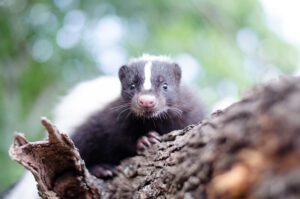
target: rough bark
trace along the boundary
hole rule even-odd
[[[143,153],[123,161],[117,169],[117,175],[112,179],[104,181],[95,178],[89,174],[72,142],[66,135],[60,134],[50,122],[44,119],[42,123],[48,129],[49,140],[30,143],[21,135],[17,135],[10,151],[11,157],[32,172],[37,180],[40,193],[43,198],[137,198],[261,198],[300,198],[300,78],[290,78],[271,83],[254,89],[239,102],[222,111],[217,111],[197,125],[188,127],[183,130],[172,132],[164,136],[162,142],[155,145]]]

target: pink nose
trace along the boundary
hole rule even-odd
[[[156,104],[156,100],[155,96],[151,95],[142,95],[138,97],[137,101],[139,106],[143,108],[153,108]]]

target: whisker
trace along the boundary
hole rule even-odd
[[[126,120],[132,113],[130,110],[125,117]]]
[[[117,117],[117,121],[119,119],[121,115],[130,109],[130,107],[127,107],[125,108],[121,111],[119,113]]]
[[[111,106],[110,110],[117,110],[122,108],[127,107],[130,105],[128,104],[123,104],[118,106],[112,107]]]
[[[169,107],[169,110],[173,111],[178,118],[182,117],[183,111],[177,107],[172,106],[174,107]]]
[[[157,128],[155,124],[155,122],[153,118],[151,118],[152,121],[155,128]]]
[[[169,117],[168,113],[167,112],[163,112],[164,119],[168,119]]]

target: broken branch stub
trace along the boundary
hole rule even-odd
[[[32,173],[38,184],[39,195],[43,198],[99,198],[99,193],[96,185],[96,181],[100,181],[90,175],[86,169],[80,156],[72,141],[64,134],[60,133],[54,125],[50,121],[45,118],[42,118],[42,123],[48,132],[48,140],[29,143],[23,134],[17,133],[14,139],[14,142],[9,151],[10,157],[22,165]]]

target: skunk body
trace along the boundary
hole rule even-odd
[[[68,95],[63,98],[55,110],[54,117],[54,122],[62,132],[67,133],[73,140],[90,171],[99,177],[103,177],[103,170],[96,168],[103,168],[103,165],[115,165],[125,158],[135,155],[138,149],[144,148],[158,140],[156,134],[162,135],[176,129],[181,129],[191,124],[195,124],[202,120],[204,114],[203,106],[195,93],[181,83],[181,70],[179,66],[167,57],[161,56],[150,56],[146,55],[132,60],[127,64],[121,67],[119,71],[119,79],[111,77],[102,77],[81,83],[71,90]],[[27,171],[24,176],[4,198],[7,199],[22,198],[27,199],[38,198],[37,192],[34,179],[31,174]]]
[[[192,93],[189,89],[181,84],[181,70],[179,66],[170,59],[165,57],[144,56],[133,60],[119,69],[119,77],[121,84],[121,96],[116,99],[101,110],[96,112],[72,132],[72,138],[87,166],[93,174],[101,177],[102,173],[97,172],[99,167],[105,165],[115,165],[125,158],[135,155],[138,149],[145,148],[159,139],[155,136],[149,136],[149,133],[153,132],[157,135],[162,135],[171,131],[184,128],[188,125],[198,123],[203,117],[203,107],[200,103],[196,95]]]

